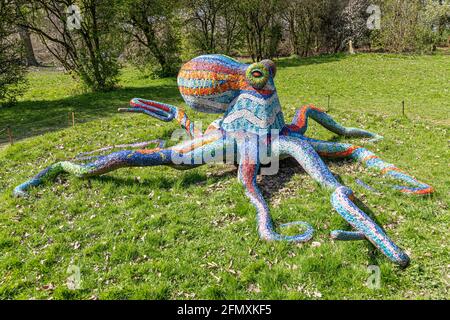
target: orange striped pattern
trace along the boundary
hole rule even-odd
[[[218,81],[224,80],[236,82],[241,82],[245,80],[244,75],[238,74],[225,74],[202,70],[196,70],[182,69],[179,73],[179,77],[190,79],[204,80],[207,79],[211,80],[214,84],[215,81],[220,82]],[[189,68],[189,66],[187,65],[184,67]]]
[[[417,191],[412,191],[407,189],[401,190],[401,192],[409,194],[423,195],[430,194],[434,192],[434,189],[431,187],[429,187],[425,189],[415,190]]]
[[[213,136],[203,138],[198,140],[195,140],[191,142],[186,146],[175,146],[171,149],[180,153],[186,153],[210,143],[214,142],[220,139],[222,135],[211,135]]]
[[[163,149],[159,148],[154,148],[152,149],[142,149],[136,150],[137,153],[144,154],[149,154],[157,152]]]
[[[364,162],[368,161],[372,159],[379,159],[379,157],[375,155],[371,155],[367,156],[361,160]]]
[[[344,151],[340,152],[322,152],[318,151],[319,155],[327,157],[347,157],[351,155],[352,155],[353,152],[362,147],[357,146],[354,146],[350,147]]]
[[[225,92],[229,90],[238,90],[242,88],[243,84],[238,82],[225,82],[225,83],[212,87],[203,88],[203,87],[192,88],[181,86],[179,88],[181,94],[188,95],[205,96],[209,95],[213,95]]]
[[[307,112],[310,110],[315,110],[319,112],[323,112],[325,111],[313,105],[308,105],[310,106],[303,106],[299,112],[301,113],[298,116],[297,121],[295,124],[296,126],[300,128],[304,126],[306,122],[307,116]]]
[[[394,171],[400,172],[405,174],[407,173],[398,168],[393,166],[394,167],[388,167],[381,170],[382,175],[383,174],[386,174],[387,172]]]

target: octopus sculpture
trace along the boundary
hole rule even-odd
[[[383,137],[361,129],[343,127],[323,111],[311,105],[300,108],[290,124],[286,125],[274,82],[277,67],[270,59],[248,65],[223,55],[202,55],[191,60],[182,66],[177,79],[180,92],[187,105],[200,112],[222,114],[221,118],[213,122],[204,133],[188,118],[184,111],[172,105],[139,98],[132,99],[128,108],[122,108],[118,111],[143,113],[166,122],[175,119],[189,138],[171,147],[165,147],[165,142],[159,139],[157,148],[146,148],[150,142],[122,146],[129,148],[106,154],[112,147],[101,149],[103,154],[91,156],[85,154],[76,161],[64,161],[53,164],[13,190],[16,196],[26,196],[30,187],[39,185],[65,172],[81,177],[97,176],[124,167],[138,167],[163,165],[181,169],[189,169],[211,162],[231,161],[238,166],[238,177],[257,212],[257,227],[260,237],[265,240],[278,240],[294,242],[306,242],[313,237],[313,228],[305,222],[295,222],[279,226],[298,224],[304,226],[304,233],[292,236],[282,235],[275,230],[267,204],[255,180],[261,168],[263,156],[269,155],[272,160],[287,157],[293,157],[313,179],[331,192],[331,203],[335,210],[353,227],[353,231],[336,230],[331,232],[331,238],[338,240],[368,240],[393,262],[403,267],[409,265],[409,258],[367,214],[356,205],[353,191],[339,182],[321,158],[344,158],[353,159],[404,183],[393,188],[409,194],[429,194],[433,192],[432,187],[415,179],[391,164],[385,162],[373,153],[364,148],[350,144],[317,140],[305,136],[309,117],[332,132],[347,137],[359,137],[377,140]]]

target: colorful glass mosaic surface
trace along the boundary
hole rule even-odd
[[[129,107],[118,111],[143,113],[163,121],[177,121],[186,135],[185,141],[171,147],[165,147],[165,142],[160,140],[120,146],[122,150],[110,152],[115,147],[108,147],[92,152],[82,154],[74,160],[59,162],[43,170],[30,180],[16,187],[13,194],[25,197],[30,188],[51,180],[61,173],[70,173],[83,178],[103,174],[123,167],[168,166],[178,169],[187,169],[215,161],[220,162],[231,162],[238,165],[238,178],[245,188],[246,194],[256,209],[258,233],[263,240],[302,242],[309,241],[313,236],[313,229],[307,222],[294,222],[278,226],[279,229],[291,225],[302,225],[305,230],[302,234],[287,236],[277,232],[271,217],[268,206],[256,182],[256,178],[261,169],[263,154],[268,153],[272,161],[285,157],[292,157],[299,163],[311,178],[330,191],[332,207],[353,227],[353,231],[336,230],[331,232],[331,237],[336,240],[368,240],[390,260],[405,268],[409,263],[409,258],[369,216],[356,205],[353,191],[339,182],[324,163],[323,158],[345,158],[352,159],[395,179],[401,183],[392,187],[406,194],[426,195],[434,192],[431,187],[383,160],[365,148],[350,144],[312,139],[305,136],[309,119],[313,119],[327,129],[342,136],[366,138],[372,141],[380,140],[381,136],[361,129],[344,127],[322,110],[312,105],[300,107],[291,123],[286,125],[274,82],[276,67],[272,61],[266,60],[248,65],[223,55],[204,55],[195,58],[183,65],[177,79],[180,92],[187,105],[197,111],[222,115],[203,132],[195,126],[184,111],[175,106],[155,101],[138,98],[132,99]],[[156,143],[156,148],[145,148]]]

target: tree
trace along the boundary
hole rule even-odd
[[[26,60],[26,66],[40,66],[35,56],[33,46],[31,39],[30,31],[24,25],[24,21],[19,20],[26,18],[26,12],[29,12],[29,6],[27,6],[27,1],[21,0],[15,0],[15,7],[17,19],[16,21],[19,35],[22,41]]]
[[[15,35],[15,30],[14,26],[15,16],[14,3],[9,0],[0,0],[0,16],[2,17],[0,20],[0,105],[4,106],[12,104],[16,101],[17,96],[21,94],[24,88],[24,82],[25,68],[22,62],[22,48],[19,40]]]
[[[184,35],[183,39],[185,51],[188,52],[187,58],[194,54],[215,53],[222,53],[228,55],[237,54],[242,48],[242,26],[240,16],[240,0],[184,0],[182,9],[180,15],[184,21]]]
[[[299,56],[307,56],[312,52],[313,46],[319,30],[320,20],[319,11],[320,7],[318,5],[316,0],[285,0],[283,4],[285,9],[281,13],[281,15],[286,24],[286,27],[288,31],[289,39],[294,55],[295,54]]]
[[[123,42],[119,32],[119,27],[117,21],[118,13],[120,6],[115,2],[104,0],[80,0],[76,2],[77,6],[73,6],[71,0],[36,0],[32,2],[32,15],[22,20],[22,26],[37,34],[47,49],[67,71],[72,72],[82,80],[85,85],[95,91],[111,90],[116,85],[119,67],[117,59],[123,48]]]
[[[282,28],[279,17],[279,12],[280,8],[278,0],[243,0],[239,2],[239,10],[246,41],[248,53],[249,53],[254,61],[259,61],[266,58],[271,58],[275,56],[277,51],[278,45],[282,37]]]
[[[35,67],[39,66],[39,64],[35,56],[32,42],[30,33],[28,29],[22,26],[18,26],[20,38],[21,38],[24,48],[26,61],[26,65],[29,66],[35,66]]]
[[[438,45],[448,45],[448,36],[450,28],[450,0],[425,0],[424,7],[423,11],[421,15],[421,20],[424,27],[423,34],[425,39],[433,46],[434,51]]]
[[[217,42],[218,22],[221,11],[227,6],[227,1],[219,0],[185,0],[185,8],[187,9],[188,19],[186,20],[194,46],[199,49],[203,53],[217,53]]]
[[[448,0],[444,1],[418,0],[403,1],[399,0],[377,0],[376,3],[381,6],[382,16],[382,28],[377,32],[372,34],[372,39],[375,45],[387,51],[396,52],[405,52],[428,51],[435,49],[436,45],[442,40],[448,21],[450,14]]]
[[[218,24],[218,45],[221,52],[227,55],[231,55],[238,52],[242,46],[242,27],[240,23],[239,10],[239,0],[227,0],[227,6],[222,9],[219,13]]]
[[[124,20],[127,25],[124,29],[126,33],[130,34],[133,39],[137,41],[138,45],[143,46],[146,50],[135,55],[147,64],[157,64],[159,68],[154,68],[153,73],[158,76],[172,76],[176,74],[180,60],[180,43],[177,33],[178,28],[176,18],[176,13],[178,1],[166,0],[132,0],[127,2],[126,9],[126,15]]]
[[[371,4],[370,0],[350,0],[347,4],[342,13],[343,19],[343,40],[340,47],[340,50],[343,50],[350,40],[351,40],[354,45],[361,45],[365,43],[367,44],[369,40],[369,30],[367,26],[367,22],[368,18],[367,10]]]
[[[336,53],[344,48],[345,32],[344,33],[345,21],[343,13],[349,0],[330,1],[328,0],[318,0],[317,5],[319,9],[319,27],[317,41],[319,42],[319,46],[328,53]]]

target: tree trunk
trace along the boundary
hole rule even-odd
[[[30,33],[28,29],[21,26],[19,26],[19,31],[20,37],[24,45],[26,60],[26,65],[29,66],[39,66],[39,63],[38,63],[34,53],[33,46],[31,40]]]

